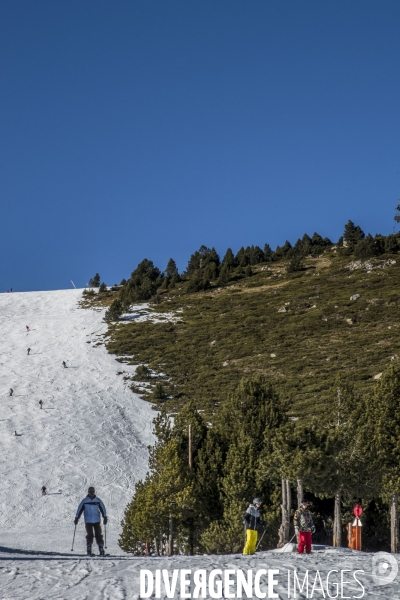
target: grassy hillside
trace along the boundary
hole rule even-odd
[[[244,378],[256,373],[265,375],[290,401],[293,416],[303,416],[329,410],[329,392],[338,374],[352,382],[361,393],[370,389],[375,377],[400,355],[400,341],[399,337],[400,263],[399,256],[386,254],[366,261],[356,261],[350,256],[339,256],[334,249],[328,249],[321,257],[305,259],[303,270],[287,274],[285,262],[260,264],[253,268],[253,275],[227,286],[189,294],[185,292],[186,282],[160,295],[162,301],[151,308],[158,313],[176,312],[178,322],[119,322],[109,327],[107,346],[111,353],[131,357],[134,364],[145,364],[162,377],[150,380],[152,386],[159,380],[170,398],[165,401],[172,412],[191,399],[210,416],[216,404]],[[108,292],[101,298],[96,296],[92,302],[108,304],[117,292]],[[357,293],[361,296],[355,300],[349,299]]]

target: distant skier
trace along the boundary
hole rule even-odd
[[[14,392],[12,388],[10,388],[9,395],[11,397],[12,397]]]
[[[46,486],[42,486],[41,491],[43,496],[47,494],[47,490]]]
[[[26,326],[26,331],[29,332],[30,332],[30,330],[29,326]]]
[[[29,347],[27,350],[27,355],[31,355],[30,354],[31,349]]]
[[[243,555],[251,555],[255,553],[258,536],[257,527],[260,525],[266,529],[266,524],[261,518],[260,508],[262,503],[261,499],[255,498],[252,504],[249,505],[243,517],[243,521],[246,529],[246,543],[243,550]]]
[[[42,409],[43,405],[43,401],[41,400],[39,401],[40,409]]]
[[[66,368],[67,368],[66,362],[64,361],[62,361],[63,367]]]
[[[84,513],[87,545],[87,554],[92,556],[92,549],[94,535],[99,548],[99,554],[104,557],[104,542],[100,523],[101,515],[103,516],[103,522],[105,526],[107,523],[106,509],[103,503],[95,494],[95,487],[89,487],[87,497],[82,500],[78,507],[75,519],[73,524],[77,525],[81,514]]]
[[[308,508],[308,499],[303,499],[300,507],[296,511],[294,515],[294,523],[295,533],[298,537],[298,553],[302,554],[304,551],[304,546],[306,549],[306,554],[311,553],[312,543],[312,535],[315,531],[312,515]]]

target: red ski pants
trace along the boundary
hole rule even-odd
[[[312,536],[311,532],[299,532],[299,534],[298,553],[303,553],[304,551],[304,546],[306,549],[306,553],[311,553]]]

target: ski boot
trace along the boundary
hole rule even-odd
[[[99,555],[101,556],[105,556],[104,546],[103,544],[99,544]]]
[[[93,556],[92,549],[92,544],[87,544],[87,555],[92,556]]]

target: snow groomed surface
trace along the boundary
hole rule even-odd
[[[82,310],[77,307],[82,291],[0,294],[0,600],[134,600],[142,597],[181,598],[183,580],[191,581],[186,588],[186,597],[195,597],[196,584],[203,578],[207,585],[206,598],[237,598],[238,573],[248,578],[250,569],[253,583],[251,594],[243,592],[242,598],[268,597],[268,570],[278,570],[271,578],[278,580],[272,590],[283,600],[289,598],[360,597],[372,599],[400,600],[400,577],[385,586],[377,579],[393,572],[392,560],[398,565],[398,556],[385,556],[325,548],[309,556],[292,553],[264,552],[254,556],[134,557],[124,554],[117,545],[123,511],[133,492],[135,482],[145,475],[148,460],[147,445],[153,442],[151,430],[154,411],[127,388],[119,371],[129,372],[129,367],[116,362],[97,341],[106,328],[102,321],[103,311]],[[75,510],[92,483],[108,509],[107,545],[110,556],[86,558],[82,518],[78,527],[74,553],[71,548]],[[294,570],[302,583],[308,570],[308,583],[301,593],[293,591]],[[174,576],[177,584],[167,595],[163,577],[173,586]],[[42,485],[47,486],[48,496],[42,497],[40,491]],[[150,572],[153,578],[153,591],[149,590]],[[363,588],[355,581],[354,574],[358,569],[357,577]],[[140,595],[140,578],[145,584]],[[68,369],[63,368],[62,361],[67,361]],[[160,582],[160,594],[157,588],[157,576]]]
[[[155,414],[151,407],[128,389],[119,371],[133,372],[133,368],[122,365],[109,355],[103,345],[96,345],[107,328],[102,319],[104,311],[79,309],[82,290],[0,294],[0,545],[12,548],[64,552],[71,550],[73,524],[76,508],[86,493],[89,485],[93,485],[109,512],[108,542],[109,552],[122,554],[117,544],[123,512],[133,493],[135,482],[146,475],[148,457],[147,445],[153,442],[152,423]],[[82,518],[77,528],[76,551],[85,551]],[[48,496],[41,496],[41,485],[47,486]],[[13,396],[8,395],[11,387],[14,391]]]

